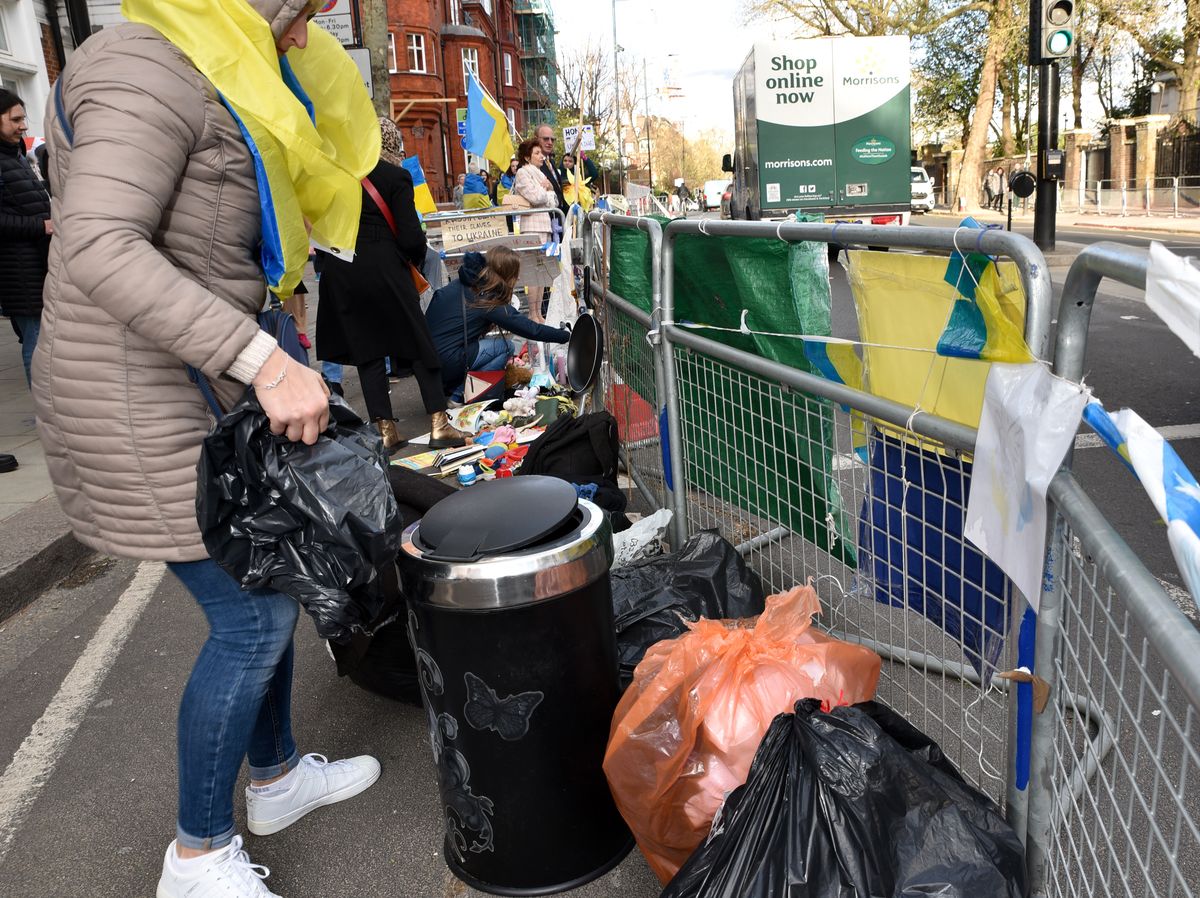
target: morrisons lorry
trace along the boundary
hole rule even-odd
[[[826,220],[907,224],[910,206],[910,78],[908,37],[840,37],[756,43],[734,80],[735,152],[725,157],[724,169],[733,175],[730,217],[742,219],[781,218],[794,211],[825,213]]]

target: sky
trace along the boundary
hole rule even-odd
[[[793,36],[793,29],[787,22],[757,22],[744,26],[738,0],[616,0],[617,40],[623,51],[623,63],[640,67],[643,57],[647,62],[647,84],[652,97],[669,82],[683,90],[681,98],[652,102],[651,112],[685,124],[685,134],[717,128],[732,137],[733,125],[732,81],[756,40],[785,39]],[[555,22],[558,53],[585,46],[589,39],[610,54],[613,46],[613,0],[551,0]],[[1085,126],[1090,127],[1101,115],[1092,84],[1085,87]],[[1060,101],[1064,112],[1070,108],[1069,94]]]
[[[764,24],[741,26],[737,0],[714,3],[709,0],[616,0],[617,40],[623,51],[623,63],[640,67],[642,58],[646,60],[648,88],[652,96],[670,80],[683,89],[683,97],[652,103],[651,113],[684,123],[687,134],[715,128],[733,135],[732,81],[756,40],[790,37],[790,28]],[[613,42],[613,0],[551,0],[554,13],[558,53],[585,45],[589,37],[611,54]]]

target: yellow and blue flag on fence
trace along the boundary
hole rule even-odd
[[[409,173],[413,180],[415,205],[418,212],[422,215],[432,214],[437,211],[437,207],[428,184],[418,157],[413,155],[406,157],[403,161],[403,166]]]
[[[995,260],[989,255],[979,252],[961,252],[957,250],[952,255],[943,279],[955,288],[957,295],[936,348],[939,355],[953,357],[1019,364],[1032,361],[1033,357],[1008,305],[1012,304],[1016,290],[1007,287],[1001,282]],[[970,228],[983,233],[986,229],[973,218],[968,217],[959,224],[960,230]],[[970,246],[972,238],[966,235],[961,243]]]
[[[1142,418],[1130,409],[1123,409],[1114,414],[1107,412],[1098,400],[1092,400],[1084,409],[1085,420],[1141,483],[1159,515],[1167,524],[1168,542],[1187,587],[1193,596],[1200,596],[1200,485],[1170,444]]]
[[[485,158],[494,163],[503,170],[507,169],[513,155],[513,149],[508,120],[498,103],[484,90],[473,73],[468,72],[467,85],[467,110],[465,124],[465,135],[461,143],[468,152]]]
[[[338,41],[318,26],[309,25],[306,49],[294,49],[282,58],[278,53],[269,23],[244,0],[211,0],[207,2],[163,3],[152,0],[122,0],[122,14],[131,21],[151,26],[176,46],[215,87],[221,99],[237,121],[254,161],[262,215],[261,263],[269,287],[280,296],[289,296],[302,276],[309,250],[308,221],[313,242],[345,258],[352,258],[361,214],[361,180],[378,163],[381,137],[377,117],[356,65]]]

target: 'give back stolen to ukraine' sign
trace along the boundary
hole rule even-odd
[[[508,236],[505,215],[472,217],[445,220],[441,225],[442,245],[443,251],[450,252],[462,247],[498,237]]]

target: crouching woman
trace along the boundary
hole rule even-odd
[[[445,392],[456,402],[462,399],[464,380],[468,371],[501,371],[513,353],[513,346],[504,334],[485,336],[493,327],[533,341],[565,344],[570,338],[570,331],[537,323],[522,315],[510,304],[520,269],[519,257],[511,248],[501,246],[491,249],[486,257],[479,253],[466,253],[459,274],[459,279],[436,292],[426,313],[427,320],[439,358]]]

